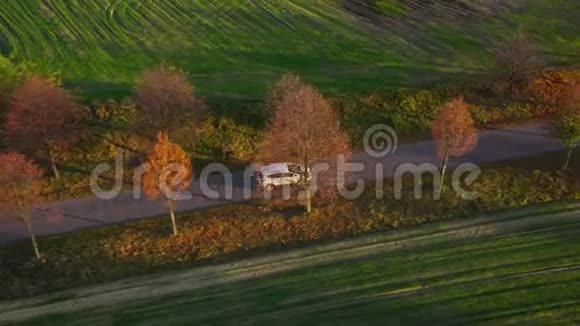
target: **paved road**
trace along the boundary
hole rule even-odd
[[[125,191],[113,200],[104,200],[94,196],[78,199],[56,202],[41,208],[60,211],[63,217],[56,220],[47,217],[39,211],[34,216],[34,229],[39,236],[53,235],[77,230],[157,216],[167,213],[163,201],[150,201],[145,198],[135,199],[131,191]],[[479,142],[475,150],[461,159],[450,162],[451,167],[463,162],[482,163],[512,159],[542,153],[560,151],[564,147],[550,136],[546,125],[538,124],[480,132]],[[354,153],[352,161],[365,164],[365,171],[354,176],[364,180],[372,180],[375,176],[375,167],[377,163],[383,164],[383,173],[385,177],[392,176],[396,168],[404,163],[438,163],[435,146],[431,140],[414,143],[400,145],[395,153],[382,158],[374,158],[363,152]],[[192,187],[193,198],[178,203],[178,211],[185,211],[212,207],[245,200],[244,192],[252,197],[262,196],[249,185],[244,187],[242,174],[234,174],[233,179],[232,195],[229,199],[224,198],[224,182],[222,177],[211,176],[208,183],[223,194],[219,199],[210,199],[201,191],[200,182],[196,180]],[[7,216],[0,220],[0,244],[27,237],[26,231],[22,224],[16,219]]]

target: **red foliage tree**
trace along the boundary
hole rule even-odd
[[[33,77],[22,84],[15,92],[12,98],[11,104],[6,123],[6,133],[10,139],[19,143],[24,143],[28,146],[41,146],[47,153],[51,168],[55,177],[59,178],[59,172],[53,149],[57,144],[70,141],[70,132],[74,129],[79,117],[76,104],[68,92],[47,79],[37,77]]]
[[[175,217],[175,195],[190,188],[192,177],[192,170],[191,161],[189,157],[179,145],[170,142],[167,133],[163,132],[159,132],[157,138],[157,142],[149,156],[143,177],[143,189],[147,196],[152,199],[156,199],[163,195],[167,202],[172,223],[173,234],[177,236],[178,232]]]
[[[43,192],[44,186],[43,172],[36,164],[28,160],[24,155],[17,153],[2,153],[0,156],[0,197],[4,205],[15,212],[19,218],[25,224],[31,240],[36,258],[40,258],[40,254],[32,225],[32,208],[44,200]]]
[[[258,160],[265,162],[288,162],[300,164],[305,167],[302,178],[306,194],[306,211],[311,212],[311,185],[308,171],[316,161],[331,159],[333,155],[342,154],[348,155],[350,151],[347,135],[339,128],[337,116],[327,101],[316,89],[309,85],[301,84],[290,88],[281,96],[276,109],[276,113],[264,140],[259,149]]]
[[[187,75],[183,72],[173,67],[162,65],[161,66],[145,71],[142,76],[136,88],[136,101],[146,112],[149,124],[163,130],[172,130],[181,120],[189,118],[200,119],[205,114],[206,108],[204,101],[196,97],[194,87],[188,80]]]
[[[463,98],[457,98],[443,106],[432,125],[432,134],[437,146],[438,155],[442,161],[442,181],[439,190],[440,193],[443,189],[443,182],[450,157],[459,157],[467,153],[473,149],[477,143],[478,137],[477,131],[470,113],[468,105],[464,102]]]

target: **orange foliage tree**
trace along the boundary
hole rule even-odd
[[[31,147],[40,146],[46,151],[55,178],[60,176],[54,153],[54,147],[61,143],[70,141],[70,132],[74,129],[79,117],[76,104],[68,92],[49,80],[38,77],[33,77],[22,84],[14,93],[6,122],[6,132],[8,137],[14,141],[22,142]]]
[[[432,125],[432,134],[437,146],[438,157],[443,161],[441,167],[442,177],[442,181],[439,187],[439,193],[443,190],[444,179],[450,157],[459,157],[467,153],[473,149],[477,143],[478,138],[477,131],[470,113],[468,106],[462,98],[457,98],[443,106]]]
[[[275,109],[275,114],[265,138],[258,151],[258,160],[265,162],[288,162],[303,165],[302,179],[306,197],[306,210],[310,213],[312,206],[311,182],[315,180],[310,178],[309,171],[315,161],[331,159],[333,155],[342,154],[348,155],[350,151],[347,134],[340,130],[337,117],[327,100],[312,86],[305,84],[292,86],[281,96]]]
[[[191,186],[192,172],[191,159],[180,146],[171,142],[170,141],[166,132],[158,132],[157,141],[152,151],[149,156],[145,166],[145,172],[143,176],[143,190],[150,199],[156,199],[162,196],[166,200],[168,207],[172,224],[173,234],[177,236],[178,232],[175,217],[175,202],[180,193],[187,190]]]
[[[535,101],[555,107],[560,106],[564,103],[564,104],[570,99],[569,94],[572,87],[580,82],[580,70],[569,69],[571,70],[563,70],[545,71],[542,75],[532,79],[526,84],[523,90],[524,95],[535,100]]]
[[[206,108],[204,101],[196,96],[194,87],[189,81],[186,74],[182,71],[172,67],[161,65],[161,66],[145,71],[137,85],[135,97],[137,103],[147,112],[147,123],[160,129],[167,130],[171,130],[181,121],[188,118],[199,119],[204,115]]]
[[[43,201],[44,180],[42,170],[34,163],[28,160],[24,155],[17,153],[2,153],[0,156],[0,197],[4,205],[16,213],[18,218],[25,224],[31,240],[36,258],[40,259],[40,254],[35,235],[33,231],[32,222],[32,208],[37,204]]]

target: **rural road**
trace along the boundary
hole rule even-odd
[[[81,229],[126,222],[132,220],[152,217],[167,213],[167,209],[162,201],[150,201],[144,196],[136,200],[131,191],[125,191],[112,200],[99,199],[95,196],[52,203],[42,208],[60,212],[61,218],[57,219],[47,218],[40,210],[34,214],[33,226],[37,235],[46,236],[70,232]],[[543,124],[536,124],[483,131],[479,135],[479,143],[473,152],[459,159],[450,161],[451,168],[463,162],[482,163],[505,160],[562,150],[563,146],[549,135],[548,126]],[[404,163],[431,163],[438,164],[434,143],[431,140],[399,145],[396,152],[381,158],[373,158],[365,152],[356,152],[351,161],[363,163],[366,170],[353,176],[357,179],[373,180],[375,176],[375,168],[378,163],[382,163],[383,175],[387,177],[392,176],[397,167]],[[178,202],[177,207],[178,211],[186,211],[211,207],[244,200],[244,191],[249,193],[254,197],[261,195],[249,186],[245,189],[242,181],[242,175],[234,175],[232,199],[209,199],[203,194],[198,179],[192,184],[192,199]],[[10,242],[27,237],[26,229],[19,220],[8,216],[0,220],[0,243]],[[222,177],[209,177],[209,183],[216,190],[223,192],[224,184]]]

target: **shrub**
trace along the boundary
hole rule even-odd
[[[189,146],[184,146],[186,150],[193,152],[199,158],[211,159],[220,161],[225,160],[231,160],[248,161],[252,159],[256,153],[256,149],[262,138],[262,132],[254,127],[242,124],[238,124],[230,118],[224,117],[216,118],[210,116],[200,129],[199,135],[195,144],[189,144]]]
[[[364,134],[368,128],[376,124],[387,124],[395,128],[400,135],[404,136],[415,135],[429,130],[431,122],[439,109],[448,96],[442,90],[398,90],[384,92],[361,97],[344,96],[333,99],[333,107],[338,111],[343,129],[349,133],[354,143],[360,143]]]
[[[94,104],[94,119],[101,124],[104,124],[107,129],[120,129],[129,127],[137,122],[138,114],[137,106],[129,99],[126,99],[121,102],[117,102],[112,100],[105,101],[104,103],[98,103]]]

